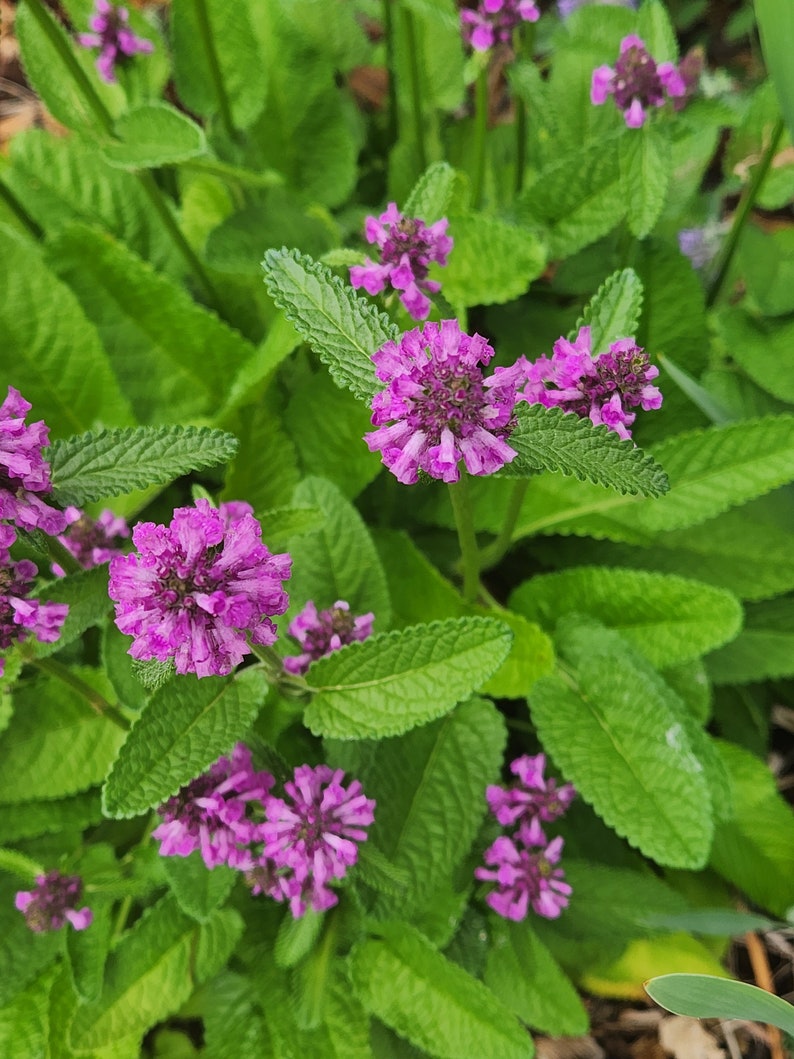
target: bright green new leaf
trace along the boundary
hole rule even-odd
[[[181,676],[156,693],[129,733],[104,787],[103,800],[106,813],[112,817],[123,818],[135,816],[159,804],[177,792],[180,787],[204,771],[221,755],[229,752],[254,721],[266,695],[266,683],[260,670],[242,670],[234,679],[218,677],[197,678],[190,674]]]
[[[61,503],[79,505],[124,493],[153,484],[166,483],[193,470],[215,465],[231,458],[237,447],[237,440],[230,434],[207,428],[164,426],[109,430],[73,437],[52,445],[50,453],[54,497]]]
[[[359,398],[369,401],[378,388],[371,357],[386,341],[395,339],[399,333],[391,321],[326,267],[304,255],[285,248],[279,251],[268,250],[264,258],[265,282],[271,297],[327,366],[338,385],[348,388]]]
[[[55,974],[55,969],[48,969],[26,989],[20,993],[6,1006],[0,1007],[0,1054],[17,1059],[36,1059],[49,1054],[48,1042],[49,1032],[49,995]]]
[[[674,29],[664,4],[657,0],[645,0],[638,14],[638,33],[656,62],[677,62],[679,53]]]
[[[479,304],[502,304],[519,296],[526,291],[531,281],[539,276],[545,267],[546,255],[545,247],[530,229],[517,227],[493,217],[477,213],[450,217],[449,234],[454,238],[454,247],[450,254],[447,266],[433,270],[433,276],[441,281],[443,296],[453,305],[466,307]]]
[[[503,477],[527,477],[542,471],[552,471],[613,489],[623,494],[638,494],[654,497],[662,495],[669,487],[664,469],[651,456],[639,449],[628,439],[623,439],[603,425],[595,426],[589,421],[553,408],[520,402],[515,409],[516,426],[508,442],[518,456],[500,472]]]
[[[671,175],[670,143],[665,132],[654,124],[645,124],[640,130],[632,130],[620,140],[618,156],[621,186],[627,205],[627,218],[630,231],[639,239],[645,238],[653,229],[664,207]]]
[[[794,72],[791,65],[790,59],[794,45],[794,19],[790,5],[784,0],[755,0],[754,6],[760,34],[764,58],[791,135],[794,139]]]
[[[152,103],[127,112],[116,121],[115,131],[121,142],[110,142],[102,146],[101,153],[108,163],[122,169],[136,170],[176,164],[205,153],[207,148],[204,130],[184,114],[166,103]]]
[[[317,734],[345,739],[380,738],[399,734],[444,715],[456,704],[480,688],[499,666],[508,653],[512,635],[503,622],[485,618],[464,618],[418,626],[373,637],[362,643],[354,643],[311,665],[306,678],[316,694],[305,714],[305,723]]]
[[[643,286],[633,269],[628,268],[613,273],[601,285],[586,307],[574,330],[569,337],[574,340],[579,329],[584,325],[590,326],[591,349],[594,355],[608,351],[610,344],[622,338],[637,336],[643,302]]]
[[[589,614],[611,628],[616,629],[655,666],[672,666],[693,660],[736,636],[741,626],[742,610],[737,600],[728,593],[704,584],[668,575],[649,573],[628,569],[588,566],[537,576],[516,588],[510,599],[510,607],[551,631],[558,619],[569,613]]]
[[[669,974],[649,979],[644,988],[655,1002],[677,1014],[697,1018],[738,1019],[759,1022],[779,1027],[789,1035],[794,1034],[794,1007],[783,999],[765,990],[746,983],[699,974]]]

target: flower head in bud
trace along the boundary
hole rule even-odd
[[[84,47],[101,49],[95,63],[101,79],[107,83],[115,83],[116,77],[115,67],[118,62],[122,63],[137,53],[151,53],[154,49],[152,42],[135,35],[129,27],[129,12],[124,6],[116,6],[107,0],[95,0],[95,11],[89,21],[92,32],[77,34],[77,40]]]
[[[298,641],[302,649],[301,655],[284,657],[283,664],[287,672],[298,675],[305,673],[311,663],[350,643],[367,639],[372,633],[374,616],[371,612],[360,616],[351,615],[348,602],[339,600],[331,608],[318,612],[313,601],[309,601],[303,609],[288,625],[288,634]]]
[[[516,453],[505,441],[513,429],[512,415],[516,399],[515,381],[506,371],[484,378],[482,366],[488,364],[495,351],[481,336],[462,333],[456,320],[446,320],[404,333],[398,342],[389,341],[373,355],[377,377],[388,385],[373,398],[372,424],[378,428],[363,437],[371,451],[382,451],[382,460],[402,484],[416,483],[419,470],[446,482],[459,481],[461,460],[472,475],[489,475],[514,459]]]
[[[660,107],[670,98],[684,97],[686,90],[685,81],[674,64],[670,62],[656,63],[649,53],[642,39],[632,34],[621,40],[619,56],[614,68],[607,65],[599,67],[592,73],[591,102],[597,105],[603,104],[610,95],[614,97],[615,103],[622,112],[627,126],[631,128],[642,127],[647,117],[647,108],[651,106]]]
[[[428,316],[431,304],[427,294],[439,292],[441,284],[428,278],[429,266],[433,261],[443,266],[447,264],[447,257],[453,246],[453,241],[446,233],[448,221],[444,218],[429,226],[420,219],[403,216],[393,201],[379,218],[368,216],[365,226],[365,233],[368,243],[377,245],[380,256],[379,264],[367,258],[363,266],[358,265],[350,267],[350,279],[354,288],[363,288],[370,294],[375,295],[383,291],[387,284],[397,291],[405,308],[414,319],[421,320]]]
[[[92,911],[87,907],[78,910],[76,907],[82,896],[83,885],[80,876],[66,876],[55,870],[43,875],[37,876],[34,890],[17,892],[15,899],[15,907],[24,914],[28,927],[33,931],[39,933],[58,930],[68,921],[76,930],[84,930],[91,924],[93,917]]]
[[[261,541],[260,524],[247,512],[236,519],[211,507],[208,501],[199,498],[194,506],[177,509],[169,526],[140,522],[131,534],[138,553],[113,557],[110,564],[109,596],[116,602],[116,623],[121,631],[135,638],[129,653],[137,659],[175,660],[177,673],[194,672],[197,676],[226,675],[250,652],[247,635],[257,644],[272,644],[278,635],[270,616],[284,613],[289,599],[281,584],[291,575],[291,560],[288,554],[273,555]]]

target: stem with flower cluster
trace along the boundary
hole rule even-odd
[[[448,483],[461,553],[461,565],[463,573],[463,597],[468,602],[475,602],[479,593],[479,578],[480,560],[474,525],[469,489],[468,478],[465,471],[457,482]]]

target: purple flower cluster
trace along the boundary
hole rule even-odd
[[[49,443],[49,430],[43,420],[27,425],[24,420],[31,406],[14,387],[9,386],[6,398],[0,406],[0,520],[8,520],[27,530],[38,529],[49,535],[61,533],[66,525],[64,514],[43,502],[40,495],[51,492],[50,466],[41,453]]]
[[[535,22],[541,17],[535,0],[480,0],[476,8],[465,8],[460,11],[461,26],[465,41],[477,52],[487,52],[496,42],[509,43],[514,30],[524,21]]]
[[[378,428],[363,437],[371,451],[382,451],[382,461],[403,484],[416,483],[419,471],[446,482],[457,482],[460,476],[459,463],[462,459],[469,474],[489,475],[514,459],[516,453],[504,440],[511,432],[516,393],[515,382],[509,370],[496,371],[489,379],[483,376],[482,366],[488,364],[495,351],[481,336],[462,333],[456,320],[446,320],[404,333],[398,342],[389,341],[373,355],[377,378],[388,385],[373,398],[372,424]]]
[[[359,856],[357,843],[367,840],[367,827],[373,822],[375,802],[365,797],[358,780],[343,786],[344,773],[324,765],[296,767],[293,779],[285,784],[283,799],[270,794],[275,779],[268,773],[254,771],[249,749],[238,743],[230,758],[221,758],[205,774],[190,782],[158,810],[164,821],[152,834],[161,841],[160,854],[186,856],[198,848],[208,869],[223,864],[244,872],[254,895],[264,893],[278,901],[288,901],[293,915],[298,919],[311,906],[316,912],[332,907],[339,900],[328,883],[343,878]]]
[[[69,506],[63,511],[67,522],[66,531],[57,538],[83,568],[89,569],[107,562],[115,555],[121,554],[123,540],[129,538],[130,531],[125,519],[117,516],[110,510],[103,510],[97,519],[93,519],[77,507]],[[60,576],[64,576],[64,571],[59,565],[53,564],[53,572]]]
[[[350,280],[355,289],[363,288],[372,296],[383,291],[387,284],[400,293],[400,299],[408,313],[416,320],[426,319],[432,305],[426,294],[440,291],[440,283],[427,278],[430,262],[446,265],[447,257],[453,246],[453,240],[445,234],[449,223],[445,218],[429,226],[418,218],[405,217],[392,201],[378,219],[371,215],[365,221],[365,233],[368,243],[377,245],[381,260],[378,264],[367,257],[364,265],[350,266]]]
[[[575,796],[575,789],[569,783],[558,787],[555,781],[544,777],[546,760],[544,754],[524,756],[512,762],[510,771],[518,778],[518,783],[510,788],[488,786],[486,796],[490,809],[500,824],[507,826],[520,825],[512,836],[501,836],[483,853],[486,866],[475,869],[475,878],[496,884],[485,900],[499,914],[511,920],[523,920],[531,909],[545,918],[557,918],[567,905],[572,889],[564,880],[564,871],[556,865],[560,862],[564,840],[559,836],[549,841],[540,822],[551,822],[563,815]]]
[[[44,875],[36,876],[36,887],[31,891],[18,891],[15,898],[15,907],[24,914],[28,927],[36,933],[58,930],[68,921],[77,930],[84,930],[91,924],[93,917],[91,909],[87,907],[78,910],[76,906],[81,901],[83,885],[79,876],[67,876],[54,869]]]
[[[115,70],[116,63],[124,61],[137,53],[151,53],[154,47],[151,41],[138,37],[129,27],[129,13],[125,7],[115,5],[106,0],[95,0],[95,11],[89,21],[92,32],[77,34],[77,40],[83,46],[89,48],[100,48],[100,53],[96,60],[96,67],[102,80],[109,84],[117,81]]]
[[[603,424],[623,438],[630,438],[629,428],[637,417],[632,408],[658,409],[662,402],[662,393],[650,382],[659,375],[658,368],[651,365],[647,353],[635,345],[633,338],[623,338],[610,345],[608,352],[593,357],[589,327],[582,327],[573,343],[562,337],[554,344],[552,358],[542,356],[533,362],[523,361],[522,368],[528,382],[518,398],[549,407],[557,407],[592,421],[596,425]]]
[[[620,45],[620,52],[614,68],[607,65],[600,66],[592,73],[591,102],[597,105],[603,104],[610,95],[614,96],[615,103],[622,112],[627,126],[631,128],[639,128],[645,123],[648,106],[662,107],[667,100],[685,96],[687,88],[684,78],[672,62],[657,63],[649,54],[643,40],[634,34],[624,37]]]
[[[338,600],[331,608],[318,612],[314,601],[309,601],[303,609],[289,624],[288,633],[300,644],[302,651],[299,655],[284,657],[283,662],[284,668],[291,674],[300,675],[306,672],[311,662],[328,655],[346,644],[367,639],[373,632],[374,614],[370,612],[360,616],[352,616],[348,602]]]
[[[167,661],[173,657],[177,673],[195,673],[198,677],[229,674],[250,650],[247,634],[255,644],[272,645],[278,634],[270,616],[285,612],[289,598],[281,585],[291,574],[291,560],[288,554],[273,555],[261,541],[261,528],[248,509],[238,516],[212,508],[208,501],[199,498],[194,507],[177,508],[169,526],[141,522],[133,529],[132,540],[139,552],[111,558],[109,595],[116,603],[116,624],[122,632],[135,638],[129,652],[136,659]]]

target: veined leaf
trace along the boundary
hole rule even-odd
[[[443,296],[454,306],[502,304],[523,294],[532,280],[540,275],[546,264],[546,249],[535,234],[528,228],[520,228],[484,214],[471,213],[451,217],[449,231],[455,242],[446,267],[433,272],[433,276],[441,281]]]
[[[512,634],[502,622],[484,618],[463,618],[419,626],[372,637],[364,642],[351,644],[311,665],[306,678],[316,695],[305,712],[305,723],[317,734],[345,739],[379,738],[399,734],[444,715],[456,704],[477,690],[499,666],[508,653]]]
[[[620,139],[618,156],[621,186],[627,205],[627,220],[630,231],[639,239],[645,238],[653,229],[664,207],[671,176],[671,158],[670,143],[665,132],[656,125],[649,123]]]
[[[81,831],[101,821],[101,805],[98,789],[89,791],[54,801],[28,801],[18,805],[13,812],[6,812],[0,815],[0,843],[16,842],[20,840],[68,830]]]
[[[230,751],[251,725],[265,698],[266,684],[260,670],[242,670],[235,678],[181,676],[156,693],[131,730],[109,775],[103,791],[104,808],[108,815],[118,818],[134,817],[159,804],[177,792],[180,787],[202,773],[221,755]]]
[[[735,640],[709,656],[707,662],[709,673],[715,684],[743,684],[794,675],[794,601],[789,597],[747,604],[745,626]]]
[[[429,226],[444,217],[451,197],[456,175],[454,169],[445,162],[437,162],[428,167],[414,186],[404,205],[403,212],[406,216],[420,219]]]
[[[123,169],[136,170],[176,164],[206,152],[206,139],[203,129],[184,114],[166,103],[152,103],[127,111],[116,121],[115,132],[122,142],[113,142],[102,145],[101,152],[107,163]]]
[[[155,484],[166,483],[183,474],[226,461],[235,453],[237,442],[233,435],[208,428],[166,426],[109,430],[77,436],[53,444],[50,451],[54,497],[61,503],[81,505]]]
[[[655,497],[667,491],[668,483],[665,471],[651,456],[639,449],[628,439],[621,439],[604,425],[595,426],[589,421],[556,409],[520,402],[516,407],[516,426],[509,439],[509,444],[518,454],[514,461],[504,467],[500,473],[504,477],[526,477],[541,471],[554,471],[614,489],[623,494],[638,494]]]
[[[175,856],[162,858],[163,868],[173,894],[182,911],[199,922],[206,923],[212,916],[217,908],[226,900],[239,876],[237,872],[225,865],[220,865],[209,871],[203,860],[200,851],[196,850],[187,857]]]
[[[49,584],[41,590],[41,595],[47,602],[68,603],[69,610],[57,640],[50,643],[33,642],[25,647],[37,658],[47,657],[80,637],[87,628],[100,624],[110,615],[112,605],[108,596],[108,569],[103,565],[89,570],[81,571]]]
[[[266,284],[271,297],[327,366],[338,385],[348,388],[359,398],[369,401],[378,388],[371,356],[387,341],[396,339],[398,331],[391,321],[324,266],[299,252],[285,249],[280,251],[268,250],[263,263]]]
[[[551,631],[558,619],[569,613],[589,614],[618,631],[655,666],[671,666],[690,661],[733,638],[741,627],[742,611],[738,601],[728,593],[705,584],[669,575],[649,573],[628,569],[587,566],[539,576],[520,585],[510,597],[510,607]]]
[[[653,978],[645,984],[645,989],[655,1002],[677,1014],[698,1018],[740,1019],[760,1022],[776,1026],[794,1035],[794,1007],[783,999],[761,988],[742,982],[727,980],[708,975],[672,973]]]
[[[534,1052],[532,1040],[509,1011],[486,986],[438,952],[422,935],[408,924],[401,921],[377,925],[377,935],[355,946],[350,957],[351,972],[356,993],[369,1011],[417,1046],[439,1059],[460,1059],[462,1055],[486,1056],[490,1059],[530,1059]]]
[[[605,280],[588,304],[570,337],[574,339],[581,325],[589,325],[591,330],[591,347],[594,355],[608,351],[609,345],[621,338],[637,336],[643,301],[643,286],[634,269],[627,268],[614,273]]]

